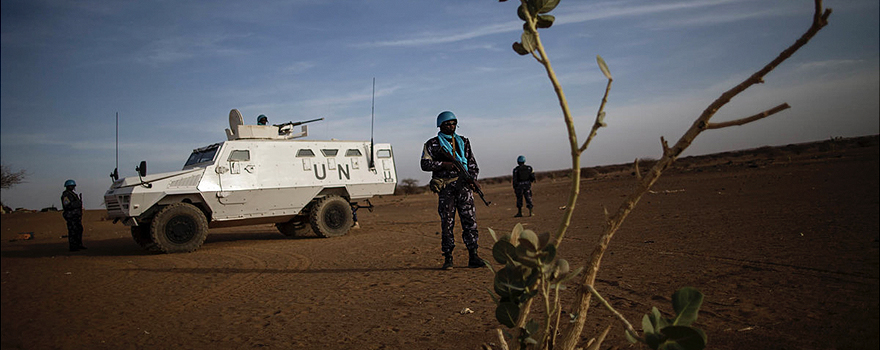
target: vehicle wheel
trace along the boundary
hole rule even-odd
[[[335,237],[345,235],[353,224],[352,211],[350,203],[346,199],[333,195],[318,200],[311,212],[310,219],[312,228],[319,237]]]
[[[282,235],[289,237],[302,236],[308,234],[311,230],[310,224],[307,220],[305,221],[301,218],[297,217],[287,222],[281,223],[276,223],[276,227]]]
[[[151,230],[151,236],[157,247],[161,251],[167,253],[192,252],[200,247],[204,241],[207,235],[208,227],[207,221],[203,212],[192,204],[186,203],[176,203],[166,207],[159,212],[152,221]]]
[[[151,228],[150,225],[143,225],[139,226],[131,226],[131,233],[132,237],[136,243],[146,250],[151,252],[158,251],[158,248],[153,240],[150,232]]]

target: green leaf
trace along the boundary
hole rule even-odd
[[[495,232],[492,228],[488,228],[488,230],[494,241],[497,242],[498,240],[498,239]]]
[[[579,274],[584,270],[584,267],[581,267],[576,270],[575,271],[564,276],[557,282],[559,283],[564,283],[573,278]]]
[[[651,313],[649,314],[651,325],[652,323],[654,329],[653,333],[659,333],[659,330],[669,325],[669,321],[661,315],[660,311],[656,307],[652,307]]]
[[[521,233],[524,229],[522,224],[521,223],[517,223],[511,232],[510,243],[516,245],[519,239]]]
[[[625,330],[625,336],[628,341],[633,344],[637,343],[638,341],[638,339],[634,336],[627,330]]]
[[[556,246],[553,244],[548,244],[543,248],[543,252],[545,253],[543,257],[544,260],[549,262],[554,260],[557,254]]]
[[[600,69],[608,80],[612,80],[612,75],[611,77],[610,71],[607,65],[604,60],[601,56],[597,55],[597,62],[599,66]]]
[[[492,253],[493,257],[498,263],[505,264],[509,262],[514,261],[516,256],[516,247],[508,241],[502,241],[504,240],[496,242],[493,246]]]
[[[643,331],[646,336],[649,334],[653,334],[656,332],[653,324],[652,319],[649,315],[650,314],[645,314],[642,319],[642,325]]]
[[[570,266],[567,260],[563,259],[559,259],[556,263],[557,267],[557,272],[558,276],[563,276],[567,274],[570,270]]]
[[[526,281],[525,273],[520,269],[512,265],[507,265],[496,273],[494,280],[493,286],[496,293],[503,298],[515,299],[522,295],[525,291],[526,286],[530,285]]]
[[[669,326],[660,330],[667,338],[665,343],[674,343],[680,346],[680,348],[688,350],[701,350],[705,348],[706,344],[705,334],[701,330],[687,326]],[[667,348],[671,348],[668,345]]]
[[[518,42],[514,42],[512,46],[513,50],[520,55],[528,55],[529,53],[522,45],[522,44]]]
[[[530,230],[524,230],[520,233],[519,242],[520,246],[524,245],[528,245],[530,251],[537,251],[540,247],[539,243],[539,239],[537,235],[534,231]]]
[[[527,334],[531,335],[533,334],[537,334],[541,326],[539,322],[538,322],[534,319],[530,319],[526,324],[525,331],[526,329]]]
[[[519,313],[519,306],[511,302],[504,302],[497,305],[496,310],[496,319],[502,324],[510,328],[515,327],[515,322],[518,317]]]
[[[550,241],[551,236],[549,232],[546,232],[538,234],[537,233],[539,245],[538,248],[540,249],[544,249]]]
[[[537,47],[537,40],[535,36],[532,32],[528,31],[524,31],[522,35],[521,34],[522,45],[525,50],[530,53],[534,51]]]
[[[526,21],[527,19],[525,15],[524,5],[521,4],[517,9],[517,15],[521,20]]]
[[[703,300],[703,294],[696,289],[691,287],[684,287],[674,293],[672,299],[673,307],[677,315],[673,320],[672,325],[686,326],[689,325],[696,321],[701,304]]]
[[[555,16],[551,15],[538,15],[538,17],[536,23],[536,27],[539,28],[550,28],[553,24],[555,20]]]
[[[538,13],[547,13],[553,10],[558,5],[560,0],[537,0],[535,5],[538,11]]]

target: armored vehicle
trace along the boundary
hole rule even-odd
[[[319,237],[344,236],[353,224],[351,205],[374,196],[393,194],[397,180],[391,145],[386,143],[374,144],[370,141],[314,141],[297,139],[308,135],[306,122],[294,122],[278,125],[243,125],[240,111],[233,109],[229,114],[230,128],[226,129],[227,141],[194,149],[180,171],[147,175],[145,161],[136,168],[139,176],[116,179],[103,197],[110,218],[131,227],[132,238],[145,249],[167,253],[190,252],[199,248],[206,239],[208,228],[273,223],[283,235],[292,236],[312,231]]]

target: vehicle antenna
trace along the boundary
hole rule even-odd
[[[374,118],[375,96],[375,77],[373,77],[372,93],[371,106],[371,132],[370,155],[370,161],[369,168],[375,168],[374,157],[375,159],[374,150],[374,140],[373,136],[374,124]]]
[[[113,180],[114,181],[118,180],[118,126],[119,122],[118,111],[116,113],[116,151],[115,149],[116,155],[116,165],[114,169],[113,173],[110,174],[110,176]]]

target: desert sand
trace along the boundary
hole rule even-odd
[[[497,348],[493,302],[487,291],[493,287],[490,270],[466,268],[467,252],[457,236],[456,269],[443,272],[435,194],[427,193],[374,198],[375,211],[359,210],[360,228],[338,238],[284,237],[271,225],[212,229],[203,247],[192,253],[167,255],[147,252],[134,243],[127,227],[104,220],[103,211],[87,211],[84,221],[86,251],[68,252],[61,212],[15,212],[2,217],[2,349],[477,349],[485,345]],[[680,159],[641,201],[612,242],[595,287],[639,329],[641,317],[655,305],[669,317],[671,295],[677,288],[691,285],[706,295],[696,326],[707,332],[709,349],[877,349],[880,254],[878,250],[878,158],[877,136],[852,140],[839,140]],[[514,194],[508,182],[486,179],[483,190],[494,205],[477,207],[481,256],[491,258],[492,239],[487,230],[510,231],[517,222],[534,231],[556,231],[570,184],[562,173],[543,173],[534,187],[535,217],[515,218]],[[575,266],[583,266],[601,231],[604,207],[614,211],[636,181],[629,166],[586,169],[575,217],[559,253]],[[608,324],[615,325],[601,349],[641,348],[629,344],[611,313],[596,304],[590,309],[582,344]],[[574,294],[573,288],[563,293],[566,307]],[[34,239],[18,240],[22,232],[33,232]]]

